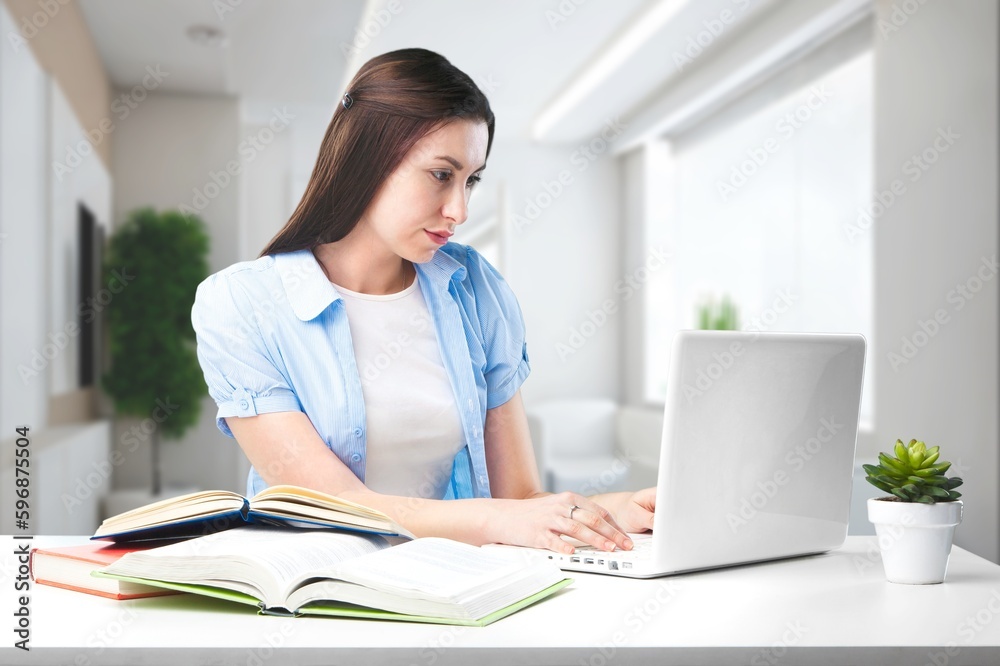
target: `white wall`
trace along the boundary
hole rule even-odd
[[[293,209],[290,205],[292,185],[292,137],[290,133],[284,132],[276,135],[265,151],[261,151],[247,167],[243,174],[243,208],[246,227],[241,237],[246,245],[241,251],[241,259],[252,259],[257,257],[262,249],[286,223]],[[245,126],[244,135],[255,134],[266,126]]]
[[[49,128],[50,134],[48,167],[50,208],[49,251],[46,256],[50,273],[49,288],[44,292],[48,295],[50,328],[54,331],[63,331],[78,321],[77,311],[79,306],[78,205],[81,201],[88,207],[107,236],[111,218],[111,176],[91,145],[73,110],[56,82],[49,79]],[[58,395],[77,389],[79,356],[75,339],[49,364],[50,395]],[[94,312],[99,305],[83,305]]]
[[[208,227],[211,239],[209,267],[212,273],[239,260],[240,228],[240,176],[230,177],[228,185],[216,188],[212,176],[223,183],[227,162],[240,159],[240,112],[238,99],[152,93],[118,124],[114,134],[113,155],[115,191],[114,206],[115,223],[119,225],[133,208],[150,205],[159,210],[186,205],[196,209]],[[245,489],[245,480],[238,477],[240,451],[235,443],[218,432],[214,424],[216,409],[206,390],[200,423],[180,440],[164,440],[161,452],[164,485],[192,484],[205,488]],[[119,488],[149,487],[150,470],[147,446],[132,453],[122,444],[122,435],[137,422],[131,419],[118,419],[114,441],[127,458],[116,471],[115,486]],[[206,195],[204,202],[195,195],[194,190]]]
[[[488,172],[504,176],[509,204],[505,276],[518,298],[526,321],[528,352],[533,370],[522,391],[526,403],[556,398],[583,397],[620,398],[618,351],[621,325],[621,311],[612,316],[576,349],[570,345],[571,330],[588,321],[588,313],[599,310],[604,300],[615,298],[614,286],[618,278],[624,224],[618,209],[618,170],[616,161],[607,151],[591,161],[576,153],[578,146],[545,147],[513,140],[495,144],[491,153]],[[531,222],[529,201],[543,204],[552,199]],[[569,184],[558,183],[559,172],[569,172]],[[559,355],[558,344],[565,345],[575,353]],[[555,196],[548,195],[561,185],[562,190]]]
[[[995,258],[998,248],[998,3],[981,1],[905,3],[877,1],[875,170],[876,190],[883,192],[899,179],[906,189],[875,222],[876,329],[881,348],[870,351],[869,363],[878,365],[875,424],[879,448],[884,450],[897,438],[918,438],[939,446],[964,478],[965,523],[957,530],[955,543],[989,559],[1000,562],[998,458],[998,280],[994,272],[971,301],[949,292],[977,276],[983,257]],[[892,362],[889,353],[903,354],[903,338],[925,342],[906,363]],[[925,171],[912,171],[912,157],[926,150],[938,151],[937,160]],[[921,323],[932,319],[940,309],[947,318],[932,337],[921,337]],[[950,146],[943,141],[933,148],[938,131],[950,128],[959,136]],[[916,13],[906,14],[896,4],[913,5]],[[874,455],[874,451],[859,451],[859,455]]]
[[[48,285],[47,221],[48,217],[46,146],[48,142],[46,121],[48,80],[28,49],[2,48],[0,52],[0,329],[3,333],[0,342],[0,441],[13,437],[15,427],[27,425],[37,432],[47,425],[48,360],[39,360],[35,366],[43,369],[36,375],[23,378],[17,366],[32,367],[32,353],[44,354],[49,330],[45,298]],[[4,6],[0,4],[0,35],[12,34],[18,30]]]

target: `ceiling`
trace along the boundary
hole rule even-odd
[[[733,16],[719,42],[736,31],[728,28],[747,19],[772,0],[624,0],[583,2],[579,0],[437,0],[417,6],[408,0],[150,0],[81,0],[80,5],[114,86],[136,86],[149,66],[159,65],[169,74],[160,88],[169,92],[240,97],[247,122],[265,122],[274,106],[286,106],[324,118],[343,93],[348,78],[368,57],[399,48],[419,46],[440,52],[471,76],[490,98],[498,119],[497,136],[570,143],[589,136],[609,118],[627,111],[680,72],[673,54],[726,10]],[[551,117],[544,133],[537,129],[538,118],[584,74],[592,84],[573,102]],[[222,48],[194,43],[185,33],[191,26],[209,26],[223,30],[228,44]],[[652,31],[641,29],[657,11],[670,19]],[[615,50],[625,56],[602,68],[600,62]],[[585,75],[596,68],[600,76]]]

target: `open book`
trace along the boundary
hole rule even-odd
[[[92,538],[119,541],[189,537],[204,535],[248,524],[280,525],[310,528],[327,528],[413,538],[412,534],[383,513],[356,503],[303,487],[276,484],[248,499],[234,492],[217,490],[192,493],[160,501],[105,519]]]
[[[448,539],[426,537],[400,543],[380,536],[319,531],[290,531],[272,527],[256,526],[232,530],[129,554],[93,574],[252,604],[263,614],[295,615],[314,614],[483,626],[554,593],[572,582],[549,560],[527,559],[519,553],[484,549]]]

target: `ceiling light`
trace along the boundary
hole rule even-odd
[[[186,32],[189,39],[198,45],[215,48],[225,48],[228,44],[228,38],[222,30],[213,26],[205,25],[193,25],[188,28]]]

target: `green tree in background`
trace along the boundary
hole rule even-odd
[[[127,280],[125,287],[113,297],[107,308],[111,369],[102,379],[102,387],[114,402],[116,413],[151,419],[158,424],[150,439],[153,471],[153,494],[160,492],[159,437],[178,438],[198,421],[205,385],[195,350],[195,337],[190,316],[198,284],[207,277],[209,237],[200,218],[169,210],[158,213],[151,207],[132,211],[125,223],[112,234],[103,265],[104,283],[109,284],[116,271]]]

